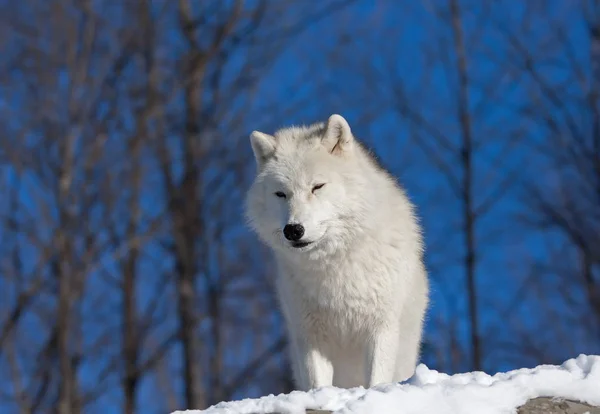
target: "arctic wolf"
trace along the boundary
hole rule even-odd
[[[247,197],[247,214],[250,225],[262,240],[273,250],[278,270],[277,291],[288,329],[292,364],[296,386],[302,390],[331,385],[345,388],[401,381],[412,376],[418,359],[424,315],[428,304],[428,282],[423,260],[423,245],[421,233],[412,205],[394,179],[380,166],[354,137],[346,120],[341,115],[332,115],[326,123],[281,129],[272,136],[255,130],[250,138],[257,165],[257,175]]]

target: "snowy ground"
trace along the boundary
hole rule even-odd
[[[306,393],[297,391],[292,393],[218,404],[204,411],[178,411],[174,413],[199,414],[256,414],[263,413],[302,414],[308,409],[320,409],[333,411],[337,414],[397,414],[414,413],[425,414],[516,413],[515,409],[530,399],[541,396],[566,398],[600,406],[600,356],[581,356],[567,361],[560,366],[543,365],[532,369],[521,369],[491,376],[480,372],[461,374],[451,376],[429,369],[424,365],[419,365],[413,378],[404,383],[378,386],[371,389],[357,388],[348,390],[329,387],[313,390]]]

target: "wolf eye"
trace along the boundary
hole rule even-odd
[[[317,190],[321,189],[325,184],[326,183],[320,183],[322,184],[318,184],[313,187],[312,191],[313,193]]]
[[[277,197],[282,198],[286,198],[286,197],[285,193],[281,192],[282,191],[278,191],[274,193]]]

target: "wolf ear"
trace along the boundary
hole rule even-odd
[[[326,131],[322,142],[329,152],[333,154],[339,155],[350,149],[354,140],[350,127],[346,120],[340,115],[334,114],[329,117],[327,124]]]
[[[272,156],[275,150],[275,139],[273,136],[257,131],[253,131],[250,136],[250,140],[252,148],[257,164],[259,168]]]

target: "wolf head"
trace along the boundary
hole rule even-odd
[[[350,244],[361,231],[361,227],[368,210],[368,175],[363,167],[366,161],[365,152],[353,136],[347,121],[341,115],[332,115],[326,124],[321,123],[305,127],[290,127],[278,131],[272,136],[255,130],[251,135],[250,139],[257,165],[257,176],[247,196],[246,212],[251,226],[267,245],[292,257],[310,257],[315,258],[334,253]]]

